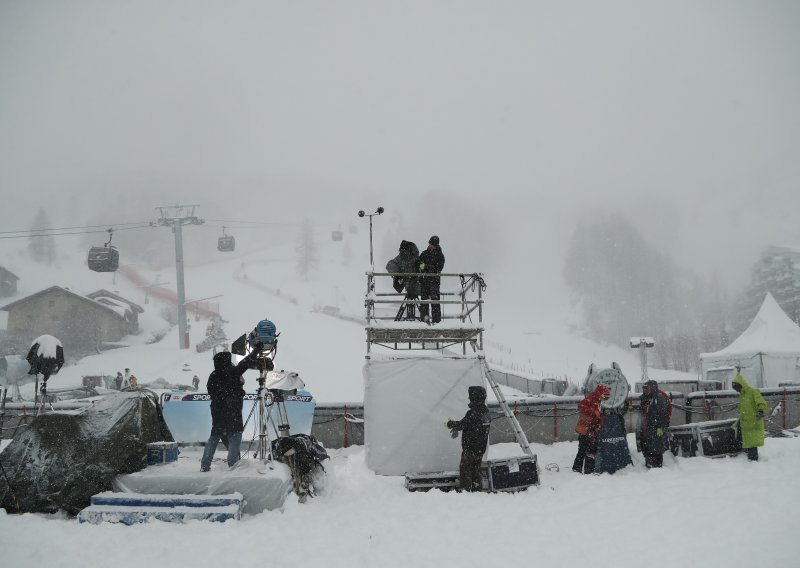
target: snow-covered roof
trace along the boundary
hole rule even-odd
[[[102,298],[105,298],[116,301],[114,303],[122,302],[128,305],[132,311],[139,313],[143,313],[144,309],[137,304],[119,295],[105,289],[101,289],[85,295],[89,298],[98,301]]]
[[[19,280],[19,277],[14,274],[14,273],[7,269],[2,266],[0,266],[0,275],[5,275],[5,280],[9,277],[15,280]]]
[[[121,313],[110,306],[96,301],[90,298],[81,295],[59,286],[52,286],[35,293],[9,303],[0,307],[0,310],[7,311],[11,308],[25,303],[37,297],[53,293],[59,293],[71,296],[99,307],[113,314],[117,317],[124,317],[124,311]]]
[[[788,354],[795,353],[800,354],[800,329],[786,314],[781,308],[771,294],[767,293],[763,303],[757,314],[747,329],[735,340],[728,346],[718,352],[701,354],[701,358],[731,355],[740,355],[760,353]]]

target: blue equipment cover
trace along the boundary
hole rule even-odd
[[[263,343],[265,350],[270,350],[276,342],[277,334],[276,326],[272,321],[265,319],[258,323],[248,337],[248,342],[251,348],[259,341]]]
[[[606,415],[598,434],[598,445],[594,473],[600,473],[607,472],[612,474],[629,465],[633,465],[627,442],[624,420],[618,413],[610,410]]]

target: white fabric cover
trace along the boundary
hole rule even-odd
[[[705,379],[707,370],[718,367],[734,367],[738,365],[742,367],[742,374],[751,386],[759,388],[777,387],[780,382],[800,380],[800,328],[785,313],[768,292],[759,311],[747,329],[730,345],[719,351],[700,355],[702,372]]]
[[[365,449],[367,466],[377,474],[390,475],[458,470],[461,452],[461,440],[452,438],[444,423],[449,419],[460,420],[468,409],[468,386],[485,386],[481,361],[477,359],[418,358],[393,360],[368,360],[364,368],[365,390],[364,397]]]

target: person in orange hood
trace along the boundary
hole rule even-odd
[[[595,458],[597,446],[597,440],[596,435],[602,424],[604,416],[600,407],[601,401],[609,398],[610,392],[606,385],[600,384],[578,404],[579,416],[576,431],[579,435],[579,442],[578,451],[572,468],[574,472],[590,474],[594,472]]]

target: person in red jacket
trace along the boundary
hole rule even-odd
[[[590,474],[594,471],[597,442],[596,435],[602,424],[604,416],[600,406],[601,401],[609,398],[610,390],[606,385],[600,384],[578,404],[579,416],[576,431],[579,435],[579,442],[578,451],[572,468],[574,472]]]

